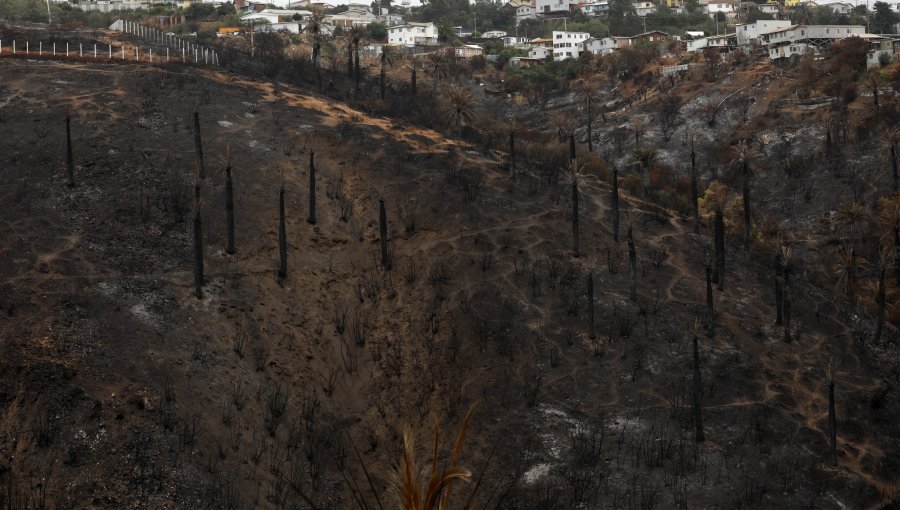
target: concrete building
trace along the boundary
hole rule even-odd
[[[735,5],[734,1],[724,0],[716,0],[703,6],[703,12],[707,14],[711,17],[715,17],[717,13],[721,12],[727,17],[733,17],[735,14]]]
[[[582,13],[588,16],[604,16],[608,15],[609,11],[609,4],[608,0],[603,1],[595,2],[588,3],[581,5],[580,9]]]
[[[729,50],[737,46],[736,34],[726,34],[722,35],[711,36],[694,40],[687,41],[687,51],[692,52],[697,52],[709,48],[716,48],[725,51]]]
[[[454,56],[459,59],[466,59],[475,57],[483,55],[484,51],[482,47],[475,45],[471,45],[467,44],[459,47],[454,47]]]
[[[572,58],[578,58],[580,54],[584,49],[584,42],[590,38],[590,34],[586,32],[576,32],[552,31],[553,47],[553,55],[555,61],[560,61]]]
[[[802,55],[808,51],[823,47],[836,41],[850,37],[866,37],[865,27],[860,25],[792,25],[792,26],[761,35],[760,42],[768,47],[770,59],[786,58],[796,55]]]
[[[527,5],[522,5],[516,8],[516,16],[517,24],[524,20],[531,19],[536,19],[536,9],[534,4]]]
[[[570,0],[536,0],[535,5],[536,13],[538,17],[554,16],[568,13],[570,10]]]
[[[633,2],[633,4],[635,11],[638,16],[643,17],[654,13],[657,11],[656,6],[653,2],[647,1],[641,1],[639,2]]]
[[[792,23],[788,20],[759,20],[753,23],[736,25],[735,31],[737,39],[737,44],[741,46],[754,44],[758,44],[760,36],[775,31],[790,27]]]
[[[261,21],[267,22],[271,24],[284,23],[309,19],[312,15],[312,11],[302,10],[270,9],[265,9],[259,12],[246,15],[241,17],[240,20],[245,23]]]
[[[602,55],[611,53],[617,49],[616,39],[611,37],[605,38],[590,38],[584,42],[584,51],[588,51],[595,55]]]
[[[437,44],[438,32],[436,25],[430,21],[425,23],[410,23],[394,26],[388,28],[388,44],[392,44],[408,46],[425,45],[430,45]]]
[[[497,38],[502,38],[507,36],[506,31],[495,30],[493,31],[488,31],[481,33],[481,37],[486,39]]]

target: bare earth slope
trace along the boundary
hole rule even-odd
[[[363,114],[293,88],[188,68],[2,60],[0,66],[0,371],[0,508],[141,508],[306,508],[299,491],[321,508],[355,508],[350,486],[374,509],[376,498],[393,507],[389,487],[407,426],[427,446],[437,420],[448,443],[471,404],[479,403],[464,443],[462,462],[483,480],[457,486],[454,493],[499,508],[726,508],[759,507],[872,508],[890,500],[898,471],[897,398],[839,320],[816,313],[820,290],[797,278],[793,317],[804,325],[800,338],[786,345],[773,322],[772,295],[762,262],[730,245],[725,291],[716,293],[717,323],[714,337],[700,336],[706,442],[693,442],[691,410],[691,326],[705,307],[704,255],[711,232],[693,235],[688,221],[627,196],[638,256],[638,299],[630,301],[627,247],[612,240],[608,186],[590,174],[579,177],[582,257],[572,257],[571,174],[529,171],[514,180],[500,168],[501,154],[482,155],[443,134]],[[208,176],[201,185],[206,274],[203,299],[194,298],[191,242],[194,144],[190,112],[199,107]],[[234,171],[237,254],[225,256],[224,167],[229,146]],[[826,367],[837,363],[838,467],[829,465]],[[277,281],[278,188],[286,186],[288,278]],[[306,223],[309,151],[314,151],[318,175],[318,223]],[[65,109],[72,114],[77,186],[65,187]],[[378,201],[387,204],[392,270],[380,266]],[[593,271],[598,339],[587,338],[586,278]]]

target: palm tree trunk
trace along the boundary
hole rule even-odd
[[[783,277],[783,266],[780,255],[776,255],[775,272],[776,270],[775,287],[776,313],[775,325],[779,326],[783,325]]]
[[[637,301],[636,282],[636,251],[634,241],[632,224],[631,226],[629,223],[627,231],[627,240],[629,261],[630,277],[630,300]]]
[[[783,271],[784,275],[783,300],[783,311],[784,333],[784,341],[789,344],[792,340],[791,335],[791,288],[789,268],[785,266]]]
[[[690,176],[691,196],[694,224],[693,228],[695,234],[699,234],[700,221],[698,187],[698,178],[696,168],[696,154],[693,147],[693,141],[691,147],[691,152],[690,156],[691,160],[691,171]]]
[[[593,340],[596,338],[595,327],[594,300],[594,295],[593,274],[589,272],[587,286],[587,292],[589,316],[589,339]]]
[[[894,272],[895,282],[897,286],[900,286],[900,225],[895,225],[894,230]]]
[[[570,135],[570,160],[574,161],[576,158],[576,149],[574,133]],[[573,172],[575,169],[573,164],[573,166]]]
[[[620,219],[619,204],[618,171],[614,165],[612,179],[612,197],[613,233],[614,241],[619,242],[619,223]]]
[[[361,78],[360,54],[359,47],[359,41],[355,41],[355,95],[358,99],[359,93],[359,89]]]
[[[285,210],[284,189],[283,185],[279,191],[279,252],[280,262],[278,274],[280,280],[287,278],[287,257],[286,234],[286,223]]]
[[[705,436],[703,428],[702,413],[702,404],[701,400],[702,392],[702,386],[698,342],[696,333],[693,338],[693,408],[695,431],[695,441],[700,442],[705,441]]]
[[[66,157],[68,180],[68,187],[74,187],[75,184],[74,179],[74,167],[73,150],[70,131],[70,118],[67,113],[65,121],[66,127]]]
[[[829,384],[829,432],[831,445],[831,459],[832,465],[837,466],[837,444],[836,437],[837,433],[836,426],[836,414],[834,388],[834,381],[830,379]]]
[[[195,110],[194,115],[194,134],[195,148],[199,165],[199,178],[204,180],[206,176],[204,160],[200,125],[199,112]]]
[[[307,221],[311,224],[316,224],[316,171],[314,161],[314,152],[310,151],[309,172],[310,173],[309,180],[309,215]]]
[[[233,190],[233,183],[230,163],[226,165],[225,172],[226,176],[225,193],[226,224],[227,230],[227,242],[226,253],[232,256],[235,252],[235,230],[234,213]]]
[[[587,130],[588,148],[589,152],[593,152],[592,133],[592,99],[590,95],[588,95],[587,100]]]
[[[411,72],[411,91],[414,99],[417,93],[417,74],[415,66],[413,66]]]
[[[879,277],[876,300],[877,308],[877,320],[874,340],[874,344],[877,345],[880,341],[883,331],[885,312],[885,304],[886,300],[885,295],[885,277],[886,269],[884,264],[882,264],[879,273]]]
[[[896,192],[900,189],[900,172],[898,172],[898,159],[896,153],[896,148],[895,144],[891,144],[890,149],[891,165],[892,171],[893,191]]]
[[[380,96],[383,101],[385,98],[385,78],[386,80],[384,60],[382,61],[380,71]]]
[[[512,131],[510,131],[509,136],[509,167],[511,175],[515,176],[515,133]]]
[[[573,239],[573,255],[576,259],[580,256],[579,247],[579,197],[577,183],[577,179],[573,179],[572,190],[572,217]]]
[[[719,292],[724,289],[725,248],[723,211],[720,208],[715,211],[715,267],[714,278],[717,284]]]
[[[379,200],[379,212],[380,234],[381,262],[385,270],[389,270],[391,265],[388,252],[387,237],[387,227],[386,212],[383,198]]]
[[[712,269],[711,265],[707,262],[705,266],[706,284],[706,294],[707,310],[710,317],[710,323],[714,315],[713,287],[712,284],[713,279],[712,276]]]
[[[749,177],[745,174],[742,180],[743,212],[744,220],[743,231],[745,248],[749,248],[751,220],[750,197]]]
[[[314,44],[313,51],[313,62],[316,74],[317,84],[320,91],[322,88],[322,84],[319,60],[320,51],[321,47],[318,41]]]
[[[353,77],[353,45],[351,41],[347,47],[348,56],[347,71],[347,75],[348,79]]]
[[[204,267],[203,252],[202,223],[199,205],[197,207],[194,216],[193,226],[194,240],[194,276],[195,296],[199,299],[203,299],[202,290]]]

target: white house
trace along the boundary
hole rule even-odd
[[[536,18],[536,9],[534,4],[530,4],[528,5],[522,5],[516,8],[516,18],[517,24],[524,20]]]
[[[759,20],[753,23],[743,24],[737,24],[736,28],[737,44],[741,46],[755,44],[757,44],[761,35],[792,26],[790,20]]]
[[[590,16],[603,16],[609,14],[609,4],[608,0],[602,0],[604,1],[593,2],[585,4],[582,4],[580,8],[583,14]]]
[[[464,45],[462,46],[454,48],[454,54],[456,58],[466,59],[485,54],[482,46],[472,45]]]
[[[826,46],[834,41],[850,37],[866,37],[865,27],[860,25],[795,25],[775,31],[760,36],[760,41],[768,47],[770,59],[786,58],[796,55],[801,55],[813,49]]]
[[[552,31],[553,47],[553,55],[555,61],[560,61],[572,58],[578,58],[581,52],[584,48],[584,42],[590,38],[590,34],[586,32],[578,32]]]
[[[780,10],[781,8],[780,4],[776,3],[767,3],[763,4],[757,4],[756,7],[763,13],[775,16],[780,14]]]
[[[268,9],[265,9],[259,12],[246,15],[241,17],[240,20],[245,23],[253,21],[265,21],[272,24],[281,23],[287,23],[295,21],[308,19],[312,16],[312,12],[307,10]]]
[[[649,1],[641,1],[639,2],[633,2],[634,9],[637,15],[643,17],[656,12],[656,7],[654,3]]]
[[[437,44],[438,30],[435,24],[430,21],[425,23],[410,23],[388,27],[388,44],[411,46]]]
[[[735,5],[733,1],[723,0],[716,0],[703,6],[703,12],[714,18],[717,13],[721,12],[728,17],[734,16],[735,10]]]
[[[718,48],[722,50],[733,48],[736,44],[736,38],[735,34],[727,34],[725,35],[721,35],[711,36],[694,40],[687,41],[687,51],[692,52],[696,52],[708,48]]]
[[[528,42],[528,38],[524,37],[506,36],[501,38],[505,47],[524,47]]]
[[[541,16],[558,15],[569,12],[570,8],[570,0],[536,0],[535,3],[536,15]]]
[[[482,33],[481,36],[484,38],[502,38],[506,36],[507,35],[505,31],[497,30],[493,30],[495,31],[487,31]]]
[[[617,49],[617,44],[615,39],[611,37],[605,38],[590,38],[585,41],[583,47],[584,51],[588,51],[595,55],[599,55],[611,53]]]
[[[532,59],[539,59],[543,60],[553,55],[553,49],[541,46],[533,46],[529,51],[528,57]]]
[[[854,7],[852,4],[838,2],[836,3],[825,4],[824,6],[832,10],[836,14],[850,14]]]

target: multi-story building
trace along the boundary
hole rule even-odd
[[[788,20],[759,20],[753,23],[743,24],[737,24],[735,32],[737,39],[737,44],[742,46],[759,43],[760,36],[774,31],[790,27],[792,23]]]
[[[424,23],[410,23],[388,27],[388,44],[392,44],[408,46],[437,44],[438,30],[435,24],[431,22]]]
[[[637,15],[643,17],[656,12],[656,6],[653,2],[647,1],[641,1],[639,2],[633,2],[634,9]]]
[[[553,55],[555,61],[560,61],[572,58],[578,58],[581,52],[584,48],[584,42],[590,38],[590,34],[586,32],[578,32],[552,31],[553,47]]]
[[[583,14],[590,16],[603,16],[608,15],[609,11],[609,4],[608,0],[603,0],[603,1],[587,3],[581,5],[580,9]]]
[[[793,25],[785,28],[761,35],[760,42],[768,47],[770,59],[786,58],[795,55],[801,55],[809,51],[826,46],[835,41],[851,37],[866,37],[865,27],[860,25]]]

